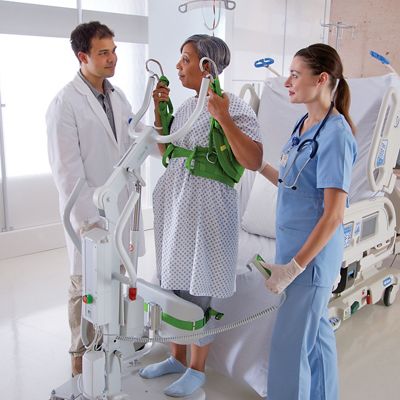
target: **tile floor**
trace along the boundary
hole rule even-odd
[[[48,400],[51,389],[60,385],[69,379],[69,359],[67,353],[69,342],[66,308],[68,276],[67,252],[64,248],[0,261],[0,352],[2,359],[0,365],[0,398],[8,400]],[[336,334],[339,354],[340,386],[340,400],[359,400],[400,399],[400,301],[399,296],[390,308],[379,305],[364,308],[342,324]],[[208,382],[205,390],[208,400],[256,400],[261,398],[251,389],[211,371],[208,375]],[[148,254],[144,262],[150,262],[154,257],[154,249],[148,246]],[[150,270],[142,269],[142,275],[150,276]],[[147,234],[147,244],[151,241],[151,230]]]

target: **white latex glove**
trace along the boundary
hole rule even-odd
[[[265,284],[268,289],[274,293],[279,294],[283,292],[287,287],[298,275],[305,270],[293,258],[289,263],[284,265],[276,264],[270,264],[261,262],[263,266],[271,271],[271,275]]]

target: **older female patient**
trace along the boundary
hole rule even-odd
[[[242,167],[257,171],[262,161],[262,146],[257,119],[251,108],[237,96],[225,93],[220,97],[210,89],[205,108],[189,133],[169,146],[168,153],[170,157],[167,168],[157,184],[153,197],[155,221],[154,225],[157,263],[162,288],[175,291],[177,295],[200,306],[205,312],[209,307],[212,297],[227,298],[235,292],[235,273],[237,257],[239,223],[238,196],[229,177],[224,177],[224,171],[214,175],[215,158],[204,156],[209,145],[210,118],[214,117],[222,127],[233,156]],[[192,35],[181,46],[181,56],[177,64],[178,74],[183,86],[196,92],[196,96],[190,97],[178,109],[170,129],[171,133],[179,129],[189,118],[196,106],[202,79],[205,73],[215,74],[211,63],[205,62],[203,72],[199,66],[200,58],[205,57],[213,59],[220,74],[230,62],[230,52],[225,42],[218,38],[207,35]],[[181,377],[164,390],[164,394],[175,397],[183,397],[191,394],[205,383],[204,368],[212,337],[208,337],[191,345],[191,359],[187,364],[186,345],[171,343],[171,356],[162,362],[150,365],[140,371],[142,378],[153,378],[167,374],[180,373]],[[161,129],[159,102],[169,100],[169,89],[160,82],[153,94],[155,106],[155,127]],[[188,153],[196,149],[195,161],[212,170],[207,178],[193,174],[186,162]],[[166,148],[160,147],[163,154]],[[204,165],[211,160],[211,165]]]

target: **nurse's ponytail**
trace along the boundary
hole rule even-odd
[[[309,46],[298,51],[295,56],[301,57],[313,72],[314,74],[318,75],[324,72],[328,73],[330,80],[330,85],[333,96],[333,100],[335,107],[344,117],[350,126],[354,135],[355,132],[355,126],[349,114],[350,102],[350,89],[343,75],[343,66],[340,57],[334,48],[326,44],[318,43]]]
[[[333,101],[336,109],[343,115],[350,126],[354,135],[355,132],[355,127],[353,123],[349,114],[350,102],[351,102],[350,97],[350,90],[348,85],[346,81],[343,76],[341,76],[338,83],[337,88],[333,96]]]

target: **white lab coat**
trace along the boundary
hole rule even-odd
[[[80,228],[87,224],[92,224],[100,220],[98,211],[93,202],[93,194],[96,188],[103,185],[112,172],[114,167],[128,148],[131,142],[128,132],[128,119],[133,116],[130,104],[121,90],[116,88],[110,95],[117,137],[116,141],[107,117],[102,107],[82,78],[77,74],[74,79],[63,88],[56,96],[51,103],[46,114],[49,160],[53,175],[59,194],[59,204],[61,216],[63,214],[67,200],[79,177],[85,180],[84,186],[71,213],[71,221],[75,231],[79,234]],[[75,248],[70,238],[66,235],[67,246],[71,269],[71,275],[82,275],[81,255]],[[121,207],[128,197],[128,189],[121,191],[119,201]]]

